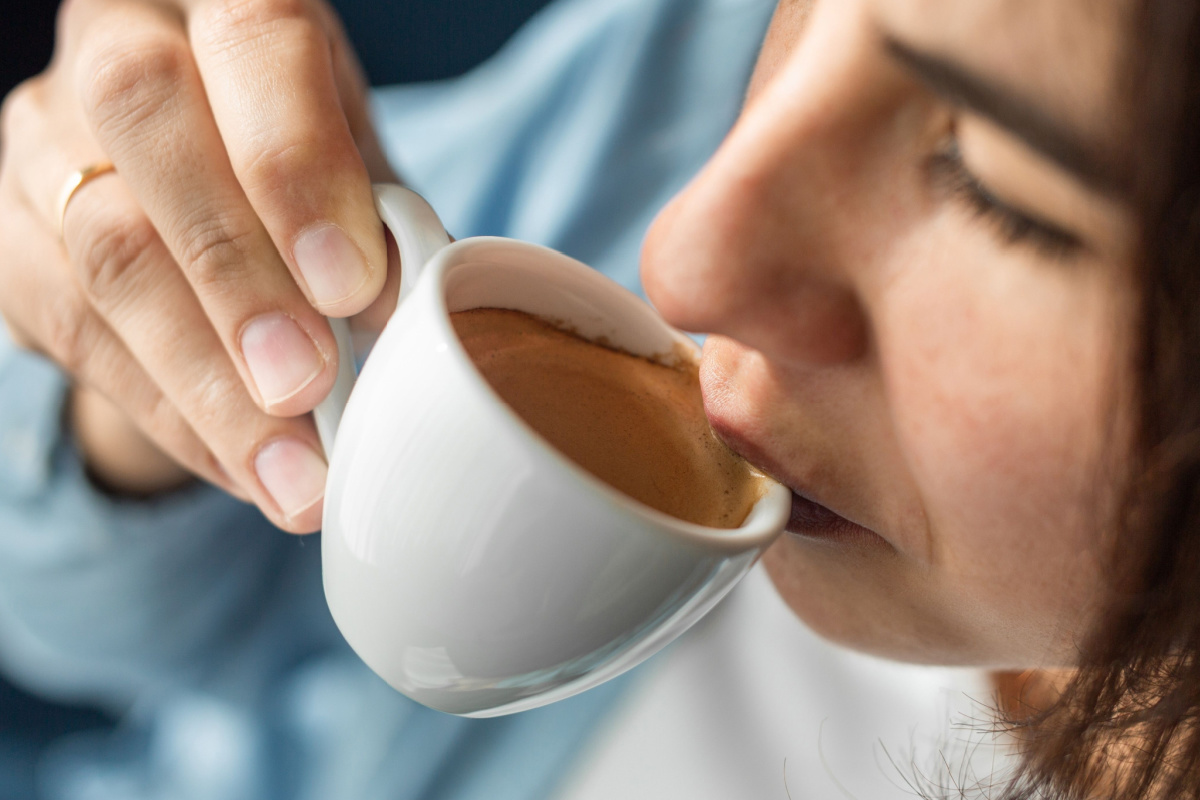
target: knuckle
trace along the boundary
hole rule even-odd
[[[338,166],[329,162],[336,159],[314,141],[299,141],[292,140],[266,143],[257,150],[240,171],[240,177],[246,191],[254,195],[272,196],[281,192],[285,193],[295,186],[298,180],[311,173],[314,164],[322,164],[322,172]]]
[[[118,219],[93,219],[82,229],[79,252],[86,254],[75,261],[80,282],[86,294],[94,300],[101,301],[119,294],[126,277],[157,241],[157,233],[149,219],[143,214],[135,214]]]
[[[228,415],[231,397],[245,390],[228,382],[218,368],[208,368],[190,384],[182,404],[182,408],[191,426],[197,433],[218,454],[232,455],[235,463],[244,456],[250,446],[250,440],[236,431],[245,421],[233,422]]]
[[[0,141],[11,143],[41,111],[38,86],[40,79],[32,78],[17,85],[4,99],[0,107]]]
[[[75,292],[60,292],[48,300],[46,307],[41,310],[41,343],[50,356],[69,374],[76,376],[84,370],[94,337],[92,333],[93,312],[83,297]]]
[[[210,218],[190,226],[182,255],[182,265],[194,287],[199,291],[220,293],[224,287],[234,284],[245,274],[245,266],[251,259],[251,232],[238,230],[233,224],[219,218]]]
[[[126,129],[145,120],[173,95],[189,73],[191,56],[185,44],[161,35],[110,37],[106,43],[80,59],[82,75],[82,102],[86,113],[100,130],[115,127]]]
[[[57,17],[61,35],[64,29],[69,30],[74,29],[84,16],[83,12],[86,8],[86,3],[82,0],[62,0],[58,8]]]
[[[233,48],[237,51],[265,37],[272,37],[282,30],[310,29],[314,32],[320,32],[306,0],[227,0],[212,6],[201,27],[210,44],[226,48]]]
[[[238,23],[249,26],[271,26],[281,21],[298,19],[307,20],[311,17],[306,0],[228,0],[221,7],[224,15]]]

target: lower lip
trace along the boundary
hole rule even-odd
[[[886,545],[886,541],[873,532],[844,518],[827,508],[793,492],[790,517],[785,529],[789,533],[802,538],[834,544],[849,545]]]

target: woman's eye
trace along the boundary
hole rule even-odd
[[[1050,257],[1062,259],[1076,255],[1084,246],[1078,237],[1054,225],[1015,208],[998,198],[969,171],[962,158],[957,139],[952,136],[929,158],[928,167],[934,182],[945,189],[957,200],[965,204],[974,215],[991,223],[1000,239],[1007,244],[1028,244]]]

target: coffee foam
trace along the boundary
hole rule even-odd
[[[680,346],[661,363],[586,340],[537,317],[516,311],[487,308],[452,313],[450,319],[462,344],[483,376],[506,404],[561,453],[610,486],[651,507],[691,523],[723,528],[738,528],[764,491],[763,478],[716,437],[704,416],[696,358]]]

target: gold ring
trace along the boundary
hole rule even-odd
[[[65,182],[59,195],[57,220],[58,224],[58,234],[60,241],[63,237],[63,230],[67,208],[71,200],[79,189],[92,180],[105,174],[115,171],[115,165],[110,161],[106,160],[94,163],[72,173]]]

